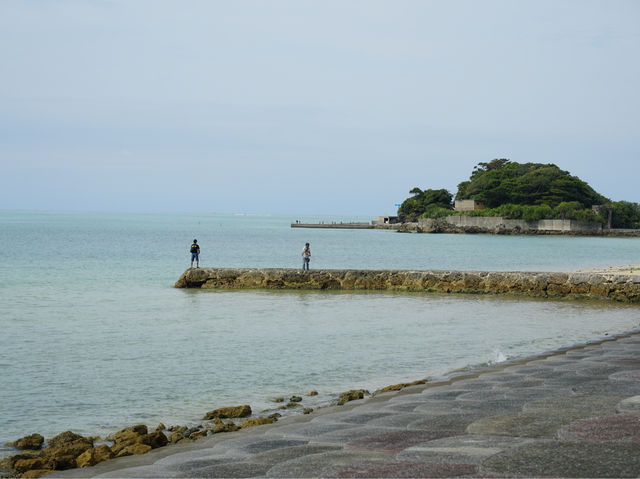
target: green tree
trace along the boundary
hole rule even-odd
[[[624,201],[620,201],[616,202],[612,202],[609,206],[612,208],[612,228],[640,228],[640,205],[636,203]]]
[[[441,189],[437,190],[429,189],[423,191],[416,187],[409,192],[415,196],[407,198],[401,205],[398,211],[399,215],[411,220],[415,219],[424,214],[430,207],[435,207],[441,209],[448,210],[452,210],[452,194],[445,189]]]
[[[458,184],[458,189],[455,198],[457,200],[468,198],[468,196],[466,190],[470,183],[470,181],[464,181]]]
[[[508,159],[503,159],[494,159],[487,163],[481,162],[476,166],[475,166],[473,171],[471,175],[471,179],[486,172],[491,171],[498,170],[502,168],[512,162]]]
[[[559,219],[574,219],[578,211],[584,209],[582,205],[576,201],[571,202],[562,202],[554,208],[555,217]]]

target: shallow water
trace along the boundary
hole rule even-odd
[[[636,306],[593,302],[528,300],[480,296],[448,296],[419,294],[243,291],[229,292],[178,290],[170,287],[188,264],[187,249],[195,235],[202,246],[202,266],[267,267],[298,266],[303,243],[310,240],[313,253],[312,267],[558,270],[640,262],[640,239],[399,234],[387,231],[298,230],[289,228],[290,220],[318,220],[313,218],[219,216],[82,214],[0,212],[0,444],[36,431],[48,437],[67,429],[86,434],[104,434],[133,423],[187,424],[215,407],[248,403],[257,411],[276,406],[272,398],[318,390],[318,397],[303,399],[310,407],[332,400],[338,392],[355,387],[373,389],[404,380],[413,380],[493,360],[525,356],[640,326],[640,312]]]

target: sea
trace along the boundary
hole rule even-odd
[[[483,365],[523,358],[640,328],[640,308],[616,302],[549,300],[491,296],[374,292],[185,290],[171,287],[189,265],[189,246],[195,237],[201,246],[201,267],[301,267],[301,254],[305,241],[311,243],[311,268],[561,271],[640,263],[640,238],[418,234],[379,230],[291,229],[291,222],[371,221],[370,217],[283,215],[160,214],[0,211],[0,456],[16,452],[5,443],[35,432],[49,438],[68,429],[84,435],[104,435],[134,424],[195,425],[207,411],[224,406],[250,404],[255,413],[277,410],[276,398],[302,395],[305,407],[321,407],[336,399],[339,393],[356,387],[373,391],[386,385],[426,378],[437,378]]]

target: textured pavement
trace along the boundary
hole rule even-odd
[[[289,418],[273,425],[256,427],[234,433],[218,434],[184,446],[172,446],[156,450],[147,455],[128,457],[102,463],[93,468],[70,470],[49,477],[412,477],[640,477],[640,334],[635,334],[538,359],[487,370],[439,384],[411,387],[397,393],[386,393],[338,407],[326,408],[304,417]]]

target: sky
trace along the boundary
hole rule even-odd
[[[391,215],[414,187],[455,190],[478,163],[501,157],[520,162],[553,163],[581,178],[610,199],[639,202],[640,146],[640,2],[636,0],[439,0],[225,0],[0,0],[0,209],[86,211],[370,215]]]

